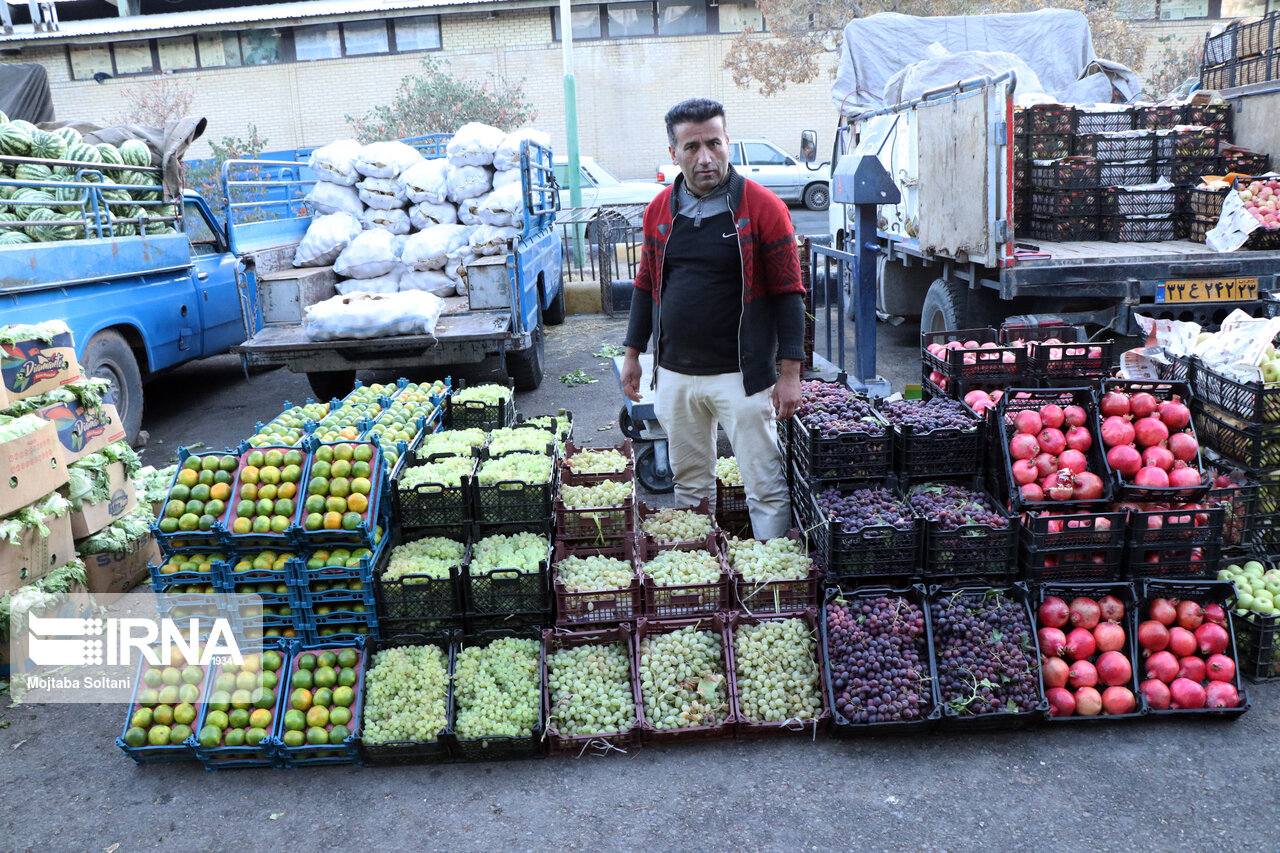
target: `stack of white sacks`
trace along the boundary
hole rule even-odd
[[[363,146],[353,140],[339,140],[314,151],[308,164],[319,179],[306,199],[316,214],[295,254],[294,266],[334,266],[340,294],[423,291],[442,297],[467,294],[466,265],[478,256],[505,254],[510,240],[519,236],[524,216],[520,168],[520,144],[526,138],[549,147],[549,135],[531,128],[508,133],[481,123],[464,124],[446,146],[447,158],[425,160],[415,148],[397,141],[378,142]]]

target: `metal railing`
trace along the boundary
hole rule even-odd
[[[640,203],[605,207],[562,208],[555,224],[562,242],[563,276],[565,281],[598,282],[602,305],[607,315],[614,316],[612,289],[615,282],[628,282],[634,280],[639,263],[642,243],[641,221],[646,205]]]

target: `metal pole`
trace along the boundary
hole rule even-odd
[[[562,43],[566,134],[567,144],[567,175],[570,192],[570,207],[576,209],[581,208],[581,175],[579,154],[576,91],[573,61],[573,42],[570,0],[560,0],[559,7],[560,31]],[[573,248],[576,263],[581,269],[583,246],[583,229],[581,224],[573,224],[574,237]]]
[[[855,255],[857,259],[856,281],[856,292],[854,296],[855,356],[854,373],[858,381],[865,386],[876,378],[875,348],[876,322],[876,254],[878,250],[876,242],[876,218],[877,208],[875,204],[856,204]]]

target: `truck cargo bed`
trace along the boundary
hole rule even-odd
[[[1044,241],[1018,238],[1017,244],[1019,251],[1016,262],[1020,265],[1054,265],[1066,263],[1079,264],[1118,260],[1140,261],[1161,260],[1175,260],[1180,256],[1195,256],[1195,260],[1202,260],[1207,256],[1226,258],[1237,253],[1218,253],[1204,244],[1186,240],[1150,242],[1066,241]],[[1049,255],[1048,259],[1033,256],[1036,252]],[[1023,255],[1024,251],[1034,253],[1030,256]],[[1241,252],[1243,256],[1251,252]]]

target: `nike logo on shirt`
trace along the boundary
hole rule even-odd
[[[728,239],[729,238],[734,238],[737,236],[735,231],[730,233],[722,234],[722,238]]]

